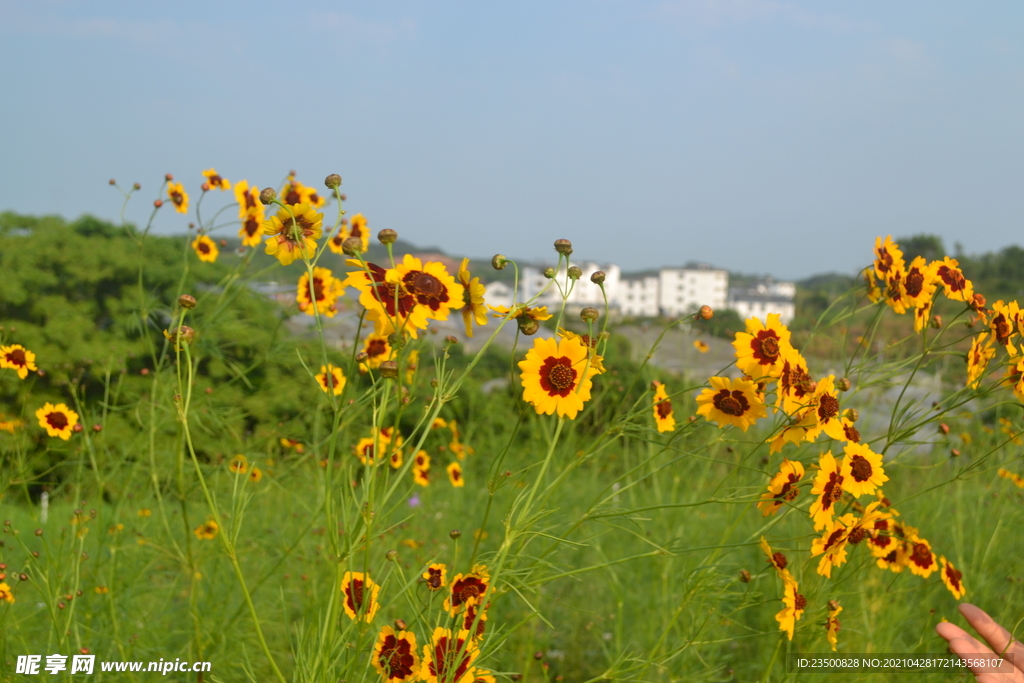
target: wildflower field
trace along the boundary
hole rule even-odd
[[[314,189],[290,174],[278,190],[227,180],[211,169],[189,183],[166,176],[144,226],[0,215],[0,680],[24,680],[14,662],[24,654],[90,654],[107,661],[210,661],[207,673],[175,673],[166,680],[317,682],[351,681],[741,681],[793,679],[786,658],[799,653],[942,653],[947,645],[933,630],[942,619],[961,623],[957,601],[976,602],[1017,635],[1024,615],[1024,414],[1024,315],[1017,302],[980,291],[980,279],[954,258],[913,256],[888,237],[864,245],[863,280],[824,302],[800,329],[788,329],[775,315],[744,321],[723,340],[709,333],[718,313],[706,307],[664,326],[653,348],[639,348],[604,309],[539,306],[536,300],[489,306],[482,282],[498,270],[514,284],[518,265],[507,257],[451,265],[398,253],[398,234],[350,212],[336,174]],[[681,338],[703,355],[712,343],[729,344],[730,363],[672,375],[657,364],[658,353]],[[580,278],[569,239],[557,239],[547,286],[565,298]],[[150,680],[144,672],[73,674],[69,669],[43,675],[71,680]],[[269,279],[296,284],[298,294],[274,301],[256,286]],[[151,235],[155,221],[191,222],[188,238]],[[963,672],[914,674],[915,680],[968,680]],[[130,207],[141,200],[139,189],[110,183]],[[836,680],[904,680],[902,675],[857,673]]]

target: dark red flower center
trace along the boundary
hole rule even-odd
[[[806,608],[807,602],[806,598],[802,594],[798,594],[795,596],[794,607],[795,611],[802,611]]]
[[[926,544],[922,543],[915,543],[913,547],[913,552],[910,559],[915,564],[925,569],[933,563],[932,553]]]
[[[404,287],[416,300],[419,304],[428,306],[432,311],[437,311],[443,303],[449,301],[448,291],[444,284],[436,277],[424,271],[411,271],[404,276],[402,281]]]
[[[198,251],[204,254],[208,254],[211,250],[209,245],[206,241],[201,241],[198,245]]]
[[[404,680],[413,675],[413,666],[415,661],[410,642],[405,639],[400,639],[394,635],[389,635],[384,638],[379,657],[378,662],[385,672],[387,680]]]
[[[712,402],[715,408],[728,415],[739,417],[745,414],[750,408],[749,402],[741,390],[734,390],[730,392],[728,389],[723,389],[713,396]]]
[[[845,529],[838,529],[830,534],[824,545],[823,550],[827,551],[841,539],[845,532]]]
[[[873,469],[869,461],[861,455],[855,455],[851,461],[851,473],[856,482],[861,483],[870,479],[873,473]]]
[[[775,363],[778,358],[780,351],[780,340],[777,333],[773,330],[762,330],[755,335],[751,343],[753,354],[760,364],[765,365],[771,365]]]
[[[661,420],[665,420],[673,415],[671,400],[665,399],[657,404],[657,410],[658,416]]]
[[[378,339],[372,339],[367,343],[366,351],[367,355],[372,358],[386,353],[388,345],[386,340],[377,338]]]
[[[181,206],[184,201],[184,197],[182,192],[175,190],[169,192],[172,203],[173,202],[176,206]]]
[[[485,593],[487,589],[487,584],[481,578],[474,575],[470,575],[452,584],[452,590],[451,603],[452,607],[458,607],[475,598],[477,598]]]
[[[13,349],[5,354],[6,361],[18,367],[25,367],[27,364],[27,360],[25,352],[23,349]]]
[[[349,608],[358,615],[362,610],[364,598],[364,590],[365,584],[361,579],[353,578],[350,583],[346,595],[346,601]]]
[[[854,425],[850,424],[851,425],[844,424],[844,432],[845,438],[849,441],[853,443],[859,443],[860,439],[860,434]]]
[[[452,639],[443,635],[433,646],[433,651],[429,667],[430,675],[440,681],[449,681],[458,682],[465,674],[471,662],[471,655],[464,643],[464,639]],[[462,649],[462,657],[458,656]]]
[[[841,498],[843,491],[842,486],[843,476],[836,472],[831,472],[829,478],[824,488],[821,499],[822,509],[826,510],[830,509],[832,505]]]
[[[924,276],[920,271],[920,269],[915,267],[910,270],[904,281],[905,290],[909,297],[913,298],[917,297],[922,293],[924,285]]]
[[[819,399],[818,412],[819,422],[826,422],[836,417],[839,412],[839,403],[835,396],[828,394],[824,394]]]
[[[442,584],[442,570],[439,568],[428,568],[427,573],[428,571],[429,576],[426,582],[428,586],[431,590],[437,590],[441,588]]]
[[[65,413],[58,411],[47,413],[45,420],[54,430],[65,430],[69,425],[69,421],[68,417]]]
[[[787,567],[788,561],[786,557],[782,552],[777,551],[773,553],[771,560],[772,564],[780,571]]]
[[[541,388],[552,396],[556,395],[564,397],[571,393],[575,385],[577,373],[571,366],[571,360],[565,356],[556,358],[552,356],[546,358],[539,372]]]
[[[254,216],[248,216],[245,221],[243,227],[247,235],[251,238],[259,232],[261,226],[259,221]]]
[[[952,268],[946,265],[941,265],[937,272],[939,277],[952,292],[962,292],[966,287],[966,281],[962,273],[958,269]]]
[[[1012,333],[1012,327],[1008,322],[1004,314],[1000,313],[993,319],[992,324],[996,339],[999,343],[1005,345]]]
[[[945,573],[948,581],[956,590],[960,591],[961,585],[962,573],[954,568],[951,564],[946,564]]]

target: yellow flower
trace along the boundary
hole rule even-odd
[[[200,261],[212,263],[216,262],[219,254],[219,250],[216,243],[212,239],[205,235],[200,235],[190,244]]]
[[[197,538],[201,540],[212,540],[219,534],[219,525],[211,518],[206,522],[198,526],[194,529],[194,533]]]
[[[248,470],[248,460],[244,455],[240,454],[233,457],[229,463],[229,471],[236,474],[246,473]]]
[[[349,571],[344,574],[340,589],[344,595],[343,607],[346,615],[354,621],[362,620],[370,624],[380,607],[378,600],[380,586],[363,573]]]
[[[415,349],[410,351],[405,362],[405,384],[412,384],[415,378],[415,374],[419,363],[419,351]]]
[[[834,376],[830,375],[818,382],[811,402],[815,407],[814,411],[819,427],[830,437],[837,440],[845,440],[845,435],[841,418],[837,391],[834,385]]]
[[[423,308],[426,318],[442,321],[447,320],[451,309],[461,309],[463,305],[464,287],[449,274],[443,264],[438,262],[429,262],[425,263],[407,253],[401,262],[393,269],[388,269],[385,279],[411,295],[417,306]]]
[[[424,487],[429,485],[429,474],[431,459],[425,450],[420,450],[415,457],[413,465],[413,472],[414,482],[419,485]]]
[[[295,176],[290,174],[287,179],[279,194],[283,203],[289,205],[309,204],[316,209],[324,205],[325,201],[323,197],[319,196],[314,188],[307,186],[296,180]]]
[[[325,392],[332,392],[335,396],[340,395],[343,391],[347,381],[341,368],[329,363],[326,366],[322,365],[319,372],[315,377],[321,389]]]
[[[656,387],[653,399],[653,414],[658,432],[671,432],[675,430],[675,421],[673,413],[673,408],[664,385],[660,382],[655,382]]]
[[[593,338],[588,334],[579,334],[563,328],[559,328],[557,332],[558,336],[563,339],[573,339],[578,341],[586,347],[592,350],[590,353],[590,363],[592,367],[600,373],[604,373],[605,369],[603,365],[603,357],[594,352],[597,346],[598,342],[597,338]]]
[[[152,514],[151,510],[147,508],[140,508],[137,513],[139,517],[150,517]]]
[[[428,322],[425,306],[418,306],[413,294],[388,279],[391,272],[373,263],[366,263],[365,270],[359,260],[348,260],[347,264],[361,269],[351,272],[342,283],[343,287],[354,287],[360,291],[359,303],[367,310],[367,317],[375,323],[376,334],[388,335],[397,330],[407,333],[413,338],[417,338],[417,329],[426,329]]]
[[[798,411],[808,407],[816,389],[817,385],[809,371],[807,363],[798,350],[789,348],[782,352],[782,362],[776,395],[776,407],[781,406],[787,414],[794,415]]]
[[[257,483],[261,480],[263,475],[262,470],[255,466],[253,466],[248,476],[248,481],[251,483]]]
[[[710,347],[707,343],[699,339],[695,339],[693,343],[694,348],[701,353],[707,353]]]
[[[6,368],[15,370],[20,379],[25,379],[30,371],[37,371],[38,369],[35,364],[36,354],[19,344],[0,346],[0,368]]]
[[[364,342],[364,347],[363,352],[367,354],[367,359],[362,363],[363,367],[374,369],[378,368],[382,362],[393,359],[393,350],[388,340],[388,335],[374,333],[367,336]]]
[[[37,410],[35,414],[41,427],[45,429],[50,437],[58,437],[66,441],[70,439],[73,430],[79,419],[78,414],[63,403],[53,404],[46,402],[43,407]]]
[[[774,551],[768,543],[764,536],[761,536],[759,544],[767,559],[769,564],[775,569],[779,577],[786,581],[790,580],[791,576],[787,568],[788,564],[788,558],[780,551]]]
[[[1024,477],[1008,470],[1004,468],[999,468],[997,471],[997,475],[1010,481],[1020,488],[1024,488]]]
[[[212,168],[209,169],[202,172],[202,174],[206,179],[206,184],[212,189],[218,189],[224,191],[231,189],[231,182],[221,176]]]
[[[879,286],[876,272],[873,267],[868,267],[862,273],[866,288],[866,293],[869,299],[873,303],[878,303],[881,299],[883,295],[881,287]]]
[[[815,406],[811,406],[791,417],[789,422],[783,426],[782,430],[773,437],[769,437],[770,444],[770,454],[774,454],[780,451],[786,443],[799,444],[803,442],[814,442],[821,431],[816,413]]]
[[[432,423],[431,428],[433,429],[448,428],[448,423],[442,418],[437,416]]]
[[[9,604],[13,604],[16,600],[12,593],[11,588],[6,582],[0,582],[0,600],[8,603]]]
[[[520,378],[524,390],[523,400],[532,404],[538,414],[554,414],[574,419],[591,395],[592,378],[601,372],[591,367],[589,360],[589,349],[576,339],[548,339],[538,338],[524,360],[517,363],[521,370]]]
[[[910,551],[907,565],[912,573],[923,578],[930,576],[938,567],[936,559],[929,542],[915,533],[907,537],[907,541],[910,545]]]
[[[941,576],[943,582],[956,599],[960,599],[965,595],[966,591],[965,587],[962,581],[962,573],[953,566],[944,556],[940,556]]]
[[[1021,314],[1020,309],[1016,301],[1005,303],[1001,300],[992,305],[992,315],[989,321],[989,326],[992,332],[992,339],[1003,347],[1011,357],[1016,355],[1016,347],[1012,342]]]
[[[931,303],[937,286],[934,264],[928,264],[922,256],[916,256],[907,269],[903,281],[903,289],[906,296],[906,306],[916,308]]]
[[[421,576],[430,591],[437,591],[447,586],[447,568],[445,564],[441,563],[431,563]]]
[[[453,487],[464,487],[465,483],[462,474],[462,467],[458,461],[454,461],[448,465],[446,469],[451,483]]]
[[[761,497],[761,501],[757,505],[764,517],[775,514],[782,506],[786,502],[794,500],[799,495],[799,489],[796,485],[804,476],[804,466],[798,461],[790,461],[784,458],[780,465],[779,472],[773,476],[768,486],[768,490]]]
[[[843,460],[841,469],[844,491],[856,497],[867,494],[872,494],[889,478],[885,475],[881,455],[874,452],[865,444],[857,443],[847,443],[844,448],[845,456]]]
[[[829,525],[834,515],[835,504],[839,501],[843,493],[844,479],[840,466],[836,461],[830,450],[821,455],[819,462],[819,471],[814,480],[811,493],[817,497],[812,504],[809,511],[814,523],[814,531],[820,531]]]
[[[995,350],[988,332],[982,332],[973,338],[971,347],[967,355],[967,363],[968,369],[967,386],[973,389],[978,388],[985,373],[989,362],[995,355]]]
[[[168,197],[178,213],[187,213],[189,205],[189,197],[181,183],[168,182],[167,191]]]
[[[289,265],[298,258],[309,259],[316,253],[316,240],[321,236],[323,215],[315,212],[311,205],[304,203],[289,207],[282,207],[278,212],[263,223],[263,233],[271,237],[266,241],[266,253],[275,257],[284,265]]]
[[[830,600],[828,604],[829,606],[829,613],[826,624],[827,635],[827,639],[830,644],[832,651],[837,651],[837,639],[840,626],[838,615],[842,612],[843,608],[836,600]]]
[[[830,520],[825,527],[823,536],[812,541],[811,552],[812,557],[823,555],[817,567],[817,573],[827,578],[831,577],[832,568],[843,564],[847,558],[846,546],[849,538],[850,528],[854,526],[856,519],[852,514],[846,514],[841,517]]]
[[[371,662],[376,671],[380,674],[385,683],[402,683],[415,680],[419,677],[420,669],[420,660],[416,651],[417,648],[415,634],[403,630],[396,633],[391,626],[384,626],[379,634],[375,644]]]
[[[926,328],[931,318],[931,314],[933,306],[933,300],[928,300],[917,306],[914,310],[914,326],[915,332],[919,332]],[[938,316],[935,320],[939,320]]]
[[[486,565],[474,565],[471,572],[464,574],[456,574],[451,583],[449,596],[445,601],[443,607],[451,616],[455,616],[464,610],[467,605],[481,605],[489,588],[490,578]]]
[[[892,240],[891,235],[887,235],[884,242],[881,237],[876,238],[874,253],[875,253],[874,270],[876,276],[884,282],[888,280],[889,276],[895,271],[903,272],[905,264],[903,253],[899,248]]]
[[[765,377],[776,377],[781,373],[786,351],[790,349],[790,331],[781,323],[779,314],[770,313],[767,317],[767,326],[757,318],[751,318],[746,321],[746,332],[737,333],[733,345],[736,350],[736,365],[745,374],[756,380],[760,380]]]
[[[703,390],[696,400],[698,404],[697,414],[702,415],[709,421],[716,421],[721,428],[728,424],[738,427],[744,432],[760,418],[766,416],[766,408],[758,396],[755,384],[747,380],[735,380],[725,377],[712,377],[708,379],[711,387]]]
[[[235,184],[234,193],[239,206],[239,216],[241,227],[238,234],[244,246],[257,246],[261,240],[262,224],[265,219],[265,208],[259,198],[259,188],[255,186],[250,187],[245,179]]]
[[[476,671],[473,664],[479,655],[479,648],[466,630],[460,630],[454,636],[449,628],[436,627],[431,637],[431,644],[423,646],[423,655],[420,676],[425,683],[470,683],[474,681]]]
[[[483,326],[487,324],[487,308],[484,302],[485,287],[478,278],[472,278],[468,268],[470,258],[464,258],[457,274],[458,279],[463,287],[463,305],[461,310],[467,337],[473,337],[472,323],[475,322],[477,326]]]
[[[308,272],[302,274],[298,282],[296,297],[300,310],[313,317],[317,312],[328,317],[334,317],[337,312],[336,300],[345,292],[338,279],[334,277],[328,268],[313,267],[313,275],[312,298],[310,290],[310,280]]]
[[[933,262],[932,266],[938,281],[942,284],[947,299],[970,303],[973,299],[974,293],[972,283],[964,277],[957,260],[946,257],[942,260]]]
[[[793,638],[796,621],[801,619],[807,604],[806,598],[798,592],[798,582],[790,577],[785,583],[783,600],[784,608],[776,614],[776,619],[779,623],[779,628],[787,634],[789,641]]]

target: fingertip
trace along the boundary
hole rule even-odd
[[[956,625],[949,622],[941,622],[935,625],[935,630],[938,635],[949,641],[953,639],[967,635],[965,631]]]

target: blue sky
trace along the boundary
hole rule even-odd
[[[790,2],[786,0],[704,0],[480,3],[395,1],[380,3],[159,2],[0,1],[0,210],[116,217],[121,202],[106,179],[143,183],[144,192],[128,214],[138,221],[167,171],[197,191],[203,169],[213,166],[229,179],[276,187],[290,168],[318,188],[328,173],[342,174],[350,212],[364,212],[373,230],[389,227],[414,242],[472,256],[548,257],[554,238],[572,238],[578,256],[638,269],[701,260],[734,270],[794,278],[831,270],[853,272],[869,261],[875,235],[933,232],[973,253],[1019,243],[1024,212],[1024,5],[1013,2]],[[189,219],[165,210],[156,223],[160,232],[182,231]]]

